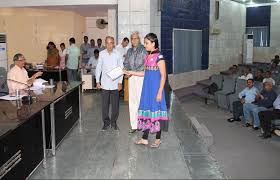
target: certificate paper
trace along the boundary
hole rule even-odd
[[[113,81],[117,79],[118,78],[123,75],[123,71],[121,67],[117,67],[115,68],[110,71],[106,73]]]

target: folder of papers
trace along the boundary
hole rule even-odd
[[[123,75],[123,71],[121,67],[117,67],[115,68],[110,71],[106,73],[113,81],[117,79],[118,78]]]

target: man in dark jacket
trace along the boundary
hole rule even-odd
[[[252,103],[251,104],[247,103],[243,105],[243,110],[245,122],[246,123],[245,126],[248,127],[252,125],[250,123],[249,125],[249,120],[253,120],[253,129],[258,130],[260,125],[260,122],[258,114],[260,111],[264,111],[268,109],[269,108],[273,107],[273,103],[276,98],[277,98],[277,94],[273,90],[272,88],[273,86],[272,82],[266,82],[264,85],[264,90],[259,94],[257,94],[256,99],[256,101]]]

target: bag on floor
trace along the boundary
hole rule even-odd
[[[218,91],[218,88],[217,84],[213,82],[208,88],[208,94],[214,95],[215,92]]]

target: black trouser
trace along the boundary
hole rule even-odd
[[[233,115],[234,119],[238,119],[239,117],[243,115],[243,104],[239,101],[234,101],[233,104]]]
[[[280,110],[276,109],[272,111],[267,110],[269,111],[262,111],[258,113],[260,119],[260,123],[262,130],[263,128],[264,134],[269,135],[271,134],[271,121],[277,119],[279,119],[280,117]]]
[[[119,94],[118,90],[102,90],[102,117],[104,124],[104,126],[109,126],[111,123],[111,126],[113,126],[117,125],[117,121],[119,114]],[[110,122],[109,113],[109,108],[111,102],[111,120]]]
[[[145,130],[143,134],[142,139],[143,139],[147,140],[149,135],[149,129],[147,130]],[[156,134],[156,139],[161,139],[161,131],[158,131]]]

